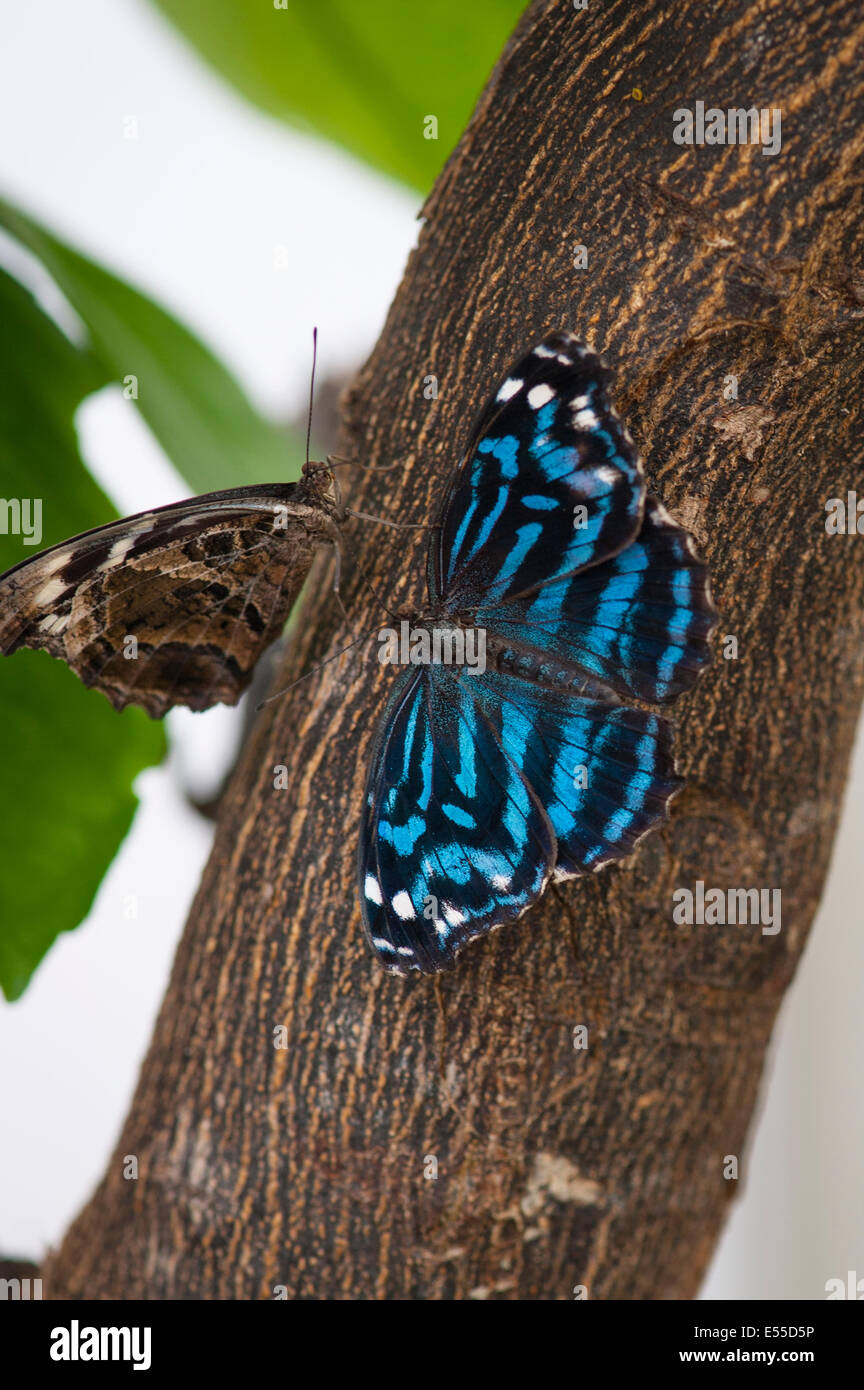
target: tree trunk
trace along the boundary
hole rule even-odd
[[[331,1298],[543,1298],[689,1298],[695,1295],[737,1184],[724,1175],[727,1155],[742,1157],[769,1034],[821,897],[864,680],[864,537],[826,534],[826,501],[864,487],[860,457],[862,180],[861,32],[850,4],[608,0],[581,11],[562,0],[536,0],[521,21],[425,208],[419,240],[379,344],[348,394],[343,449],[373,466],[402,461],[404,469],[359,477],[354,503],[394,520],[431,520],[476,409],[510,360],[554,326],[570,328],[605,352],[616,373],[614,397],[644,456],[650,484],[708,555],[721,618],[715,666],[676,707],[678,759],[689,781],[669,824],[620,867],[551,889],[524,920],[467,949],[455,971],[439,979],[385,977],[362,940],[353,868],[369,744],[394,672],[375,661],[375,642],[355,648],[271,706],[256,726],[229,793],[129,1116],[105,1177],[45,1269],[45,1295],[172,1298]],[[358,574],[347,586],[353,633],[341,628],[324,561],[319,562],[280,686],[332,647],[387,621]],[[353,544],[389,608],[420,607],[428,534],[350,522]],[[702,100],[707,107],[782,108],[782,152],[764,155],[759,145],[686,147],[673,142],[673,112]],[[674,924],[672,891],[705,886],[782,889],[782,930]],[[124,1179],[123,1155],[138,1156],[138,1181]],[[289,789],[274,789],[274,767],[287,765]]]

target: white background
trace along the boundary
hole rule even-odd
[[[362,361],[378,333],[416,232],[419,200],[326,146],[265,119],[219,83],[144,0],[33,0],[26,6],[5,1],[0,42],[0,190],[78,246],[159,298],[215,349],[260,408],[281,419],[300,410],[307,391],[311,326],[319,324],[322,369],[347,372]],[[203,716],[172,715],[173,764],[139,777],[140,812],[85,924],[54,947],[23,1000],[0,1011],[0,1253],[38,1256],[58,1238],[101,1174],[132,1091],[187,909],[209,846],[210,827],[188,808],[181,786],[214,789],[236,736],[235,713],[218,710]],[[702,1294],[704,1298],[824,1298],[825,1280],[864,1268],[864,1110],[860,1080],[864,1067],[860,1009],[864,964],[859,865],[864,833],[864,741],[860,739],[828,888],[802,967],[784,1007],[755,1139],[742,1167],[746,1181]],[[179,498],[187,491],[129,404],[113,388],[83,406],[78,422],[85,456],[122,511],[133,511]],[[0,260],[45,288],[37,270],[0,240]],[[124,120],[137,118],[138,140],[124,139]],[[276,248],[291,247],[288,267],[276,269]],[[128,919],[129,894],[138,897],[138,918]]]

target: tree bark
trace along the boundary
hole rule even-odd
[[[524,15],[426,206],[419,241],[378,345],[347,396],[343,453],[403,469],[362,476],[353,502],[392,520],[432,520],[474,412],[511,359],[554,326],[573,329],[603,351],[616,371],[615,401],[642,451],[652,489],[695,534],[710,563],[721,618],[715,666],[676,707],[678,759],[689,781],[669,824],[620,867],[551,889],[525,919],[466,950],[456,971],[437,980],[384,976],[361,938],[354,865],[368,748],[393,673],[377,666],[374,643],[356,648],[276,702],[258,722],[232,784],[128,1119],[103,1181],[44,1270],[46,1295],[172,1298],[345,1298],[572,1298],[693,1298],[738,1184],[723,1177],[726,1155],[741,1161],[769,1034],[821,896],[864,682],[864,537],[826,534],[825,501],[864,486],[860,456],[862,269],[862,26],[848,3],[663,0],[573,5],[539,0]],[[347,586],[354,630],[346,636],[320,562],[280,685],[341,642],[387,621],[357,573]],[[420,608],[427,534],[353,523],[352,541],[390,609]],[[700,101],[714,107],[782,108],[782,151],[673,143],[673,111]],[[782,930],[673,924],[672,891],[705,886],[782,889]],[[138,1181],[124,1179],[123,1155],[138,1157]],[[274,789],[274,766],[287,765],[289,789]],[[576,244],[587,247],[587,269],[573,265]]]

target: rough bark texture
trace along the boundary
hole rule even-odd
[[[670,823],[623,866],[549,892],[528,918],[467,950],[456,972],[438,981],[384,977],[361,939],[353,864],[369,740],[391,677],[363,647],[327,667],[262,717],[235,778],[129,1117],[105,1178],[46,1269],[46,1295],[266,1298],[281,1284],[292,1297],[568,1299],[579,1284],[595,1299],[693,1297],[737,1185],[723,1179],[724,1155],[742,1155],[770,1031],[821,894],[864,680],[864,537],[826,535],[824,502],[864,483],[860,461],[861,333],[861,33],[848,0],[824,4],[611,0],[584,10],[542,0],[526,13],[427,206],[417,248],[379,344],[349,395],[344,449],[376,465],[403,459],[405,470],[364,477],[354,501],[391,518],[429,520],[476,408],[508,360],[551,327],[568,326],[604,350],[617,372],[616,402],[642,449],[652,486],[710,557],[723,633],[737,636],[738,659],[722,659],[677,710],[679,760],[690,780]],[[783,109],[783,152],[772,158],[751,147],[685,148],[672,143],[673,110],[695,104]],[[709,886],[782,888],[782,932],[673,925],[671,892],[700,878]],[[424,534],[363,527],[356,543],[392,607],[422,602]],[[338,628],[322,564],[283,680],[322,655]],[[381,624],[381,610],[354,581],[355,633]],[[139,1156],[139,1180],[123,1180],[122,1154]],[[274,791],[273,767],[286,763],[291,790]],[[588,247],[588,269],[573,268],[574,244]],[[573,1048],[577,1024],[588,1026],[588,1049]],[[437,400],[422,394],[429,373],[440,381]],[[723,398],[730,374],[739,381],[738,402]],[[285,1025],[287,1048],[273,1047],[276,1026]]]

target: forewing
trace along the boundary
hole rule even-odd
[[[85,683],[102,691],[117,708],[136,703],[156,718],[177,704],[201,711],[216,703],[234,704],[248,685],[260,654],[278,636],[311,564],[316,545],[334,535],[329,513],[304,485],[286,484],[235,489],[206,495],[99,527],[29,558],[0,576],[0,652],[8,654],[24,646],[40,648],[66,661]]]
[[[563,658],[594,674],[624,696],[662,703],[689,689],[712,657],[708,639],[717,617],[710,593],[707,565],[698,557],[689,533],[674,521],[656,499],[649,496],[638,540],[607,561],[536,591],[535,595],[493,608],[484,606],[476,614],[476,622],[520,648],[532,648],[555,659]]]
[[[636,537],[641,523],[644,491],[641,465],[632,442],[609,402],[606,389],[610,374],[600,358],[570,333],[554,332],[510,369],[476,424],[464,458],[442,507],[439,530],[430,549],[429,584],[433,599],[443,598],[452,611],[502,603],[617,554]]]
[[[386,969],[399,974],[415,969],[430,975],[452,964],[458,951],[471,939],[520,916],[542,891],[554,865],[554,841],[550,821],[513,760],[508,757],[473,697],[473,677],[458,677],[440,666],[410,672],[399,681],[385,716],[369,775],[359,858],[360,889],[365,932]]]

